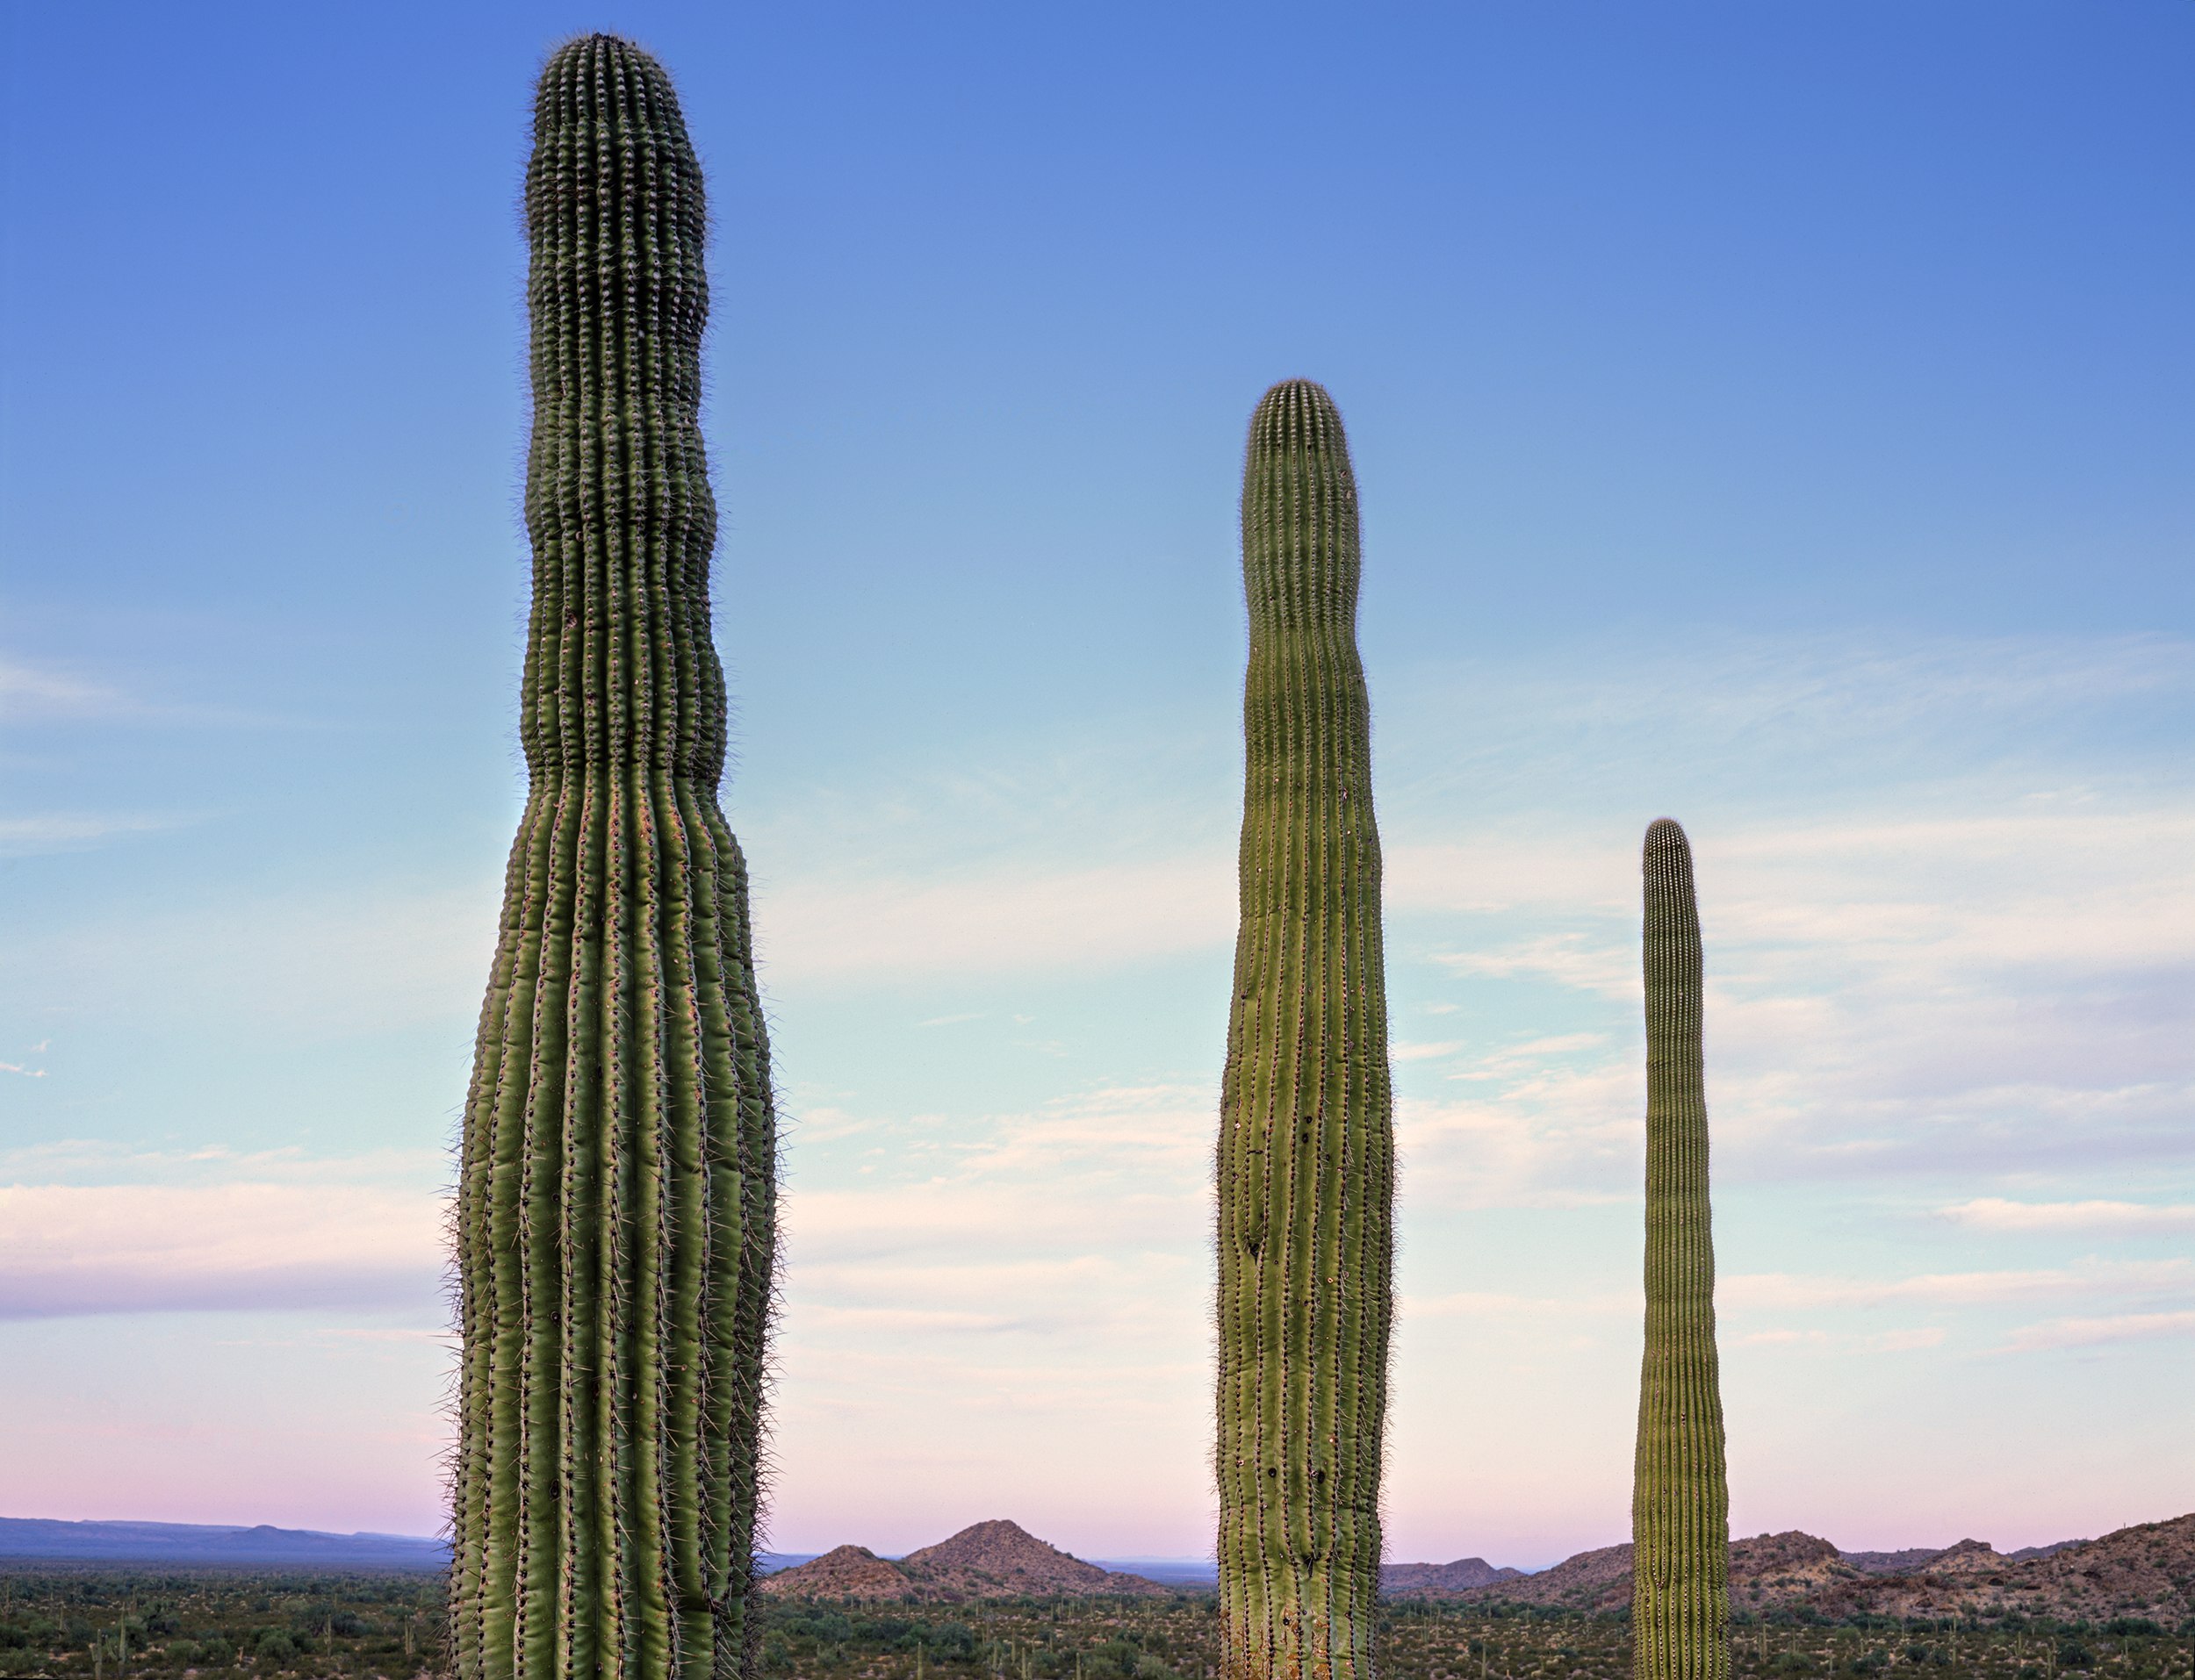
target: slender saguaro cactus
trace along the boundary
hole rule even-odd
[[[1356,489],[1339,413],[1319,384],[1290,380],[1267,391],[1251,421],[1241,512],[1250,650],[1245,686],[1246,785],[1239,868],[1241,915],[1218,1145],[1217,1453],[1223,1680],[1370,1680],[1382,1538],[1379,1498],[1391,1299],[1393,1158],[1380,915],[1381,858],[1371,806],[1369,703],[1354,631],[1361,559]]]
[[[1644,844],[1644,958],[1648,1061],[1645,1325],[1635,1468],[1633,1633],[1635,1680],[1729,1680],[1727,1490],[1714,1308],[1714,1274],[1702,1030],[1702,967],[1691,853],[1684,831],[1674,821],[1660,818],[1649,826]]]
[[[766,1037],[752,960],[745,861],[716,802],[727,730],[724,683],[709,635],[709,571],[716,522],[698,424],[700,345],[707,311],[702,182],[673,90],[660,66],[626,40],[596,34],[565,45],[541,74],[526,186],[534,418],[525,502],[534,571],[519,726],[530,787],[515,844],[464,1121],[456,1224],[463,1346],[453,1494],[452,1648],[458,1680],[679,1680],[738,1674],[746,1664],[765,1344],[774,1264],[774,1120]]]

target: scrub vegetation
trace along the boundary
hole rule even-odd
[[[1220,1622],[1210,1594],[1178,1594],[1169,1598],[1029,1600],[946,1607],[919,1616],[892,1606],[766,1604],[761,1620],[765,1672],[800,1680],[1210,1680],[1220,1672]],[[1892,1680],[1910,1670],[1913,1680],[2170,1680],[2195,1674],[2195,1625],[2171,1631],[2139,1617],[2094,1622],[2014,1617],[1990,1619],[1857,1617],[1847,1622],[1741,1612],[1732,1618],[1731,1670],[1746,1680]],[[1634,1662],[1629,1615],[1411,1604],[1383,1605],[1374,1622],[1376,1662],[1386,1680],[1624,1680]]]
[[[410,1680],[441,1672],[444,1582],[427,1574],[120,1570],[0,1567],[0,1675],[118,1680]],[[1213,1593],[1184,1590],[1158,1597],[1038,1598],[918,1606],[758,1600],[759,1662],[765,1674],[793,1680],[1206,1680],[1219,1673],[1220,1623]],[[1803,1608],[1731,1615],[1731,1669],[1739,1680],[2195,1680],[2195,1619],[2174,1627],[2147,1618],[1818,1616]],[[1409,1601],[1383,1605],[1373,1626],[1376,1657],[1387,1680],[1625,1680],[1633,1662],[1629,1614]]]
[[[445,1583],[438,1575],[391,1572],[334,1575],[309,1572],[245,1573],[215,1570],[118,1570],[40,1566],[0,1569],[0,1675],[93,1676],[102,1680],[156,1676],[348,1676],[407,1680],[443,1669]]]

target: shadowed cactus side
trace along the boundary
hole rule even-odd
[[[726,745],[726,693],[709,632],[709,573],[716,522],[698,424],[706,223],[700,170],[663,70],[628,41],[595,34],[558,49],[540,76],[526,187],[533,423],[524,504],[534,569],[519,728],[529,777],[465,1111],[455,1222],[462,1339],[450,1607],[453,1668],[459,1680],[655,1680],[737,1673],[750,1664],[747,1604],[758,1497],[764,1350],[774,1273],[775,1136],[767,1049],[752,961],[745,861],[716,802]]]
[[[1643,848],[1644,972],[1648,1065],[1645,1332],[1635,1467],[1633,1633],[1635,1680],[1729,1680],[1727,1490],[1714,1306],[1714,1274],[1702,1027],[1702,967],[1691,853],[1682,829],[1662,818],[1650,825]]]
[[[1292,380],[1267,392],[1251,422],[1241,513],[1250,641],[1245,690],[1246,785],[1240,861],[1241,914],[1217,1158],[1219,1560],[1224,1680],[1370,1680],[1381,1548],[1379,1497],[1391,1297],[1393,1156],[1380,918],[1381,860],[1371,798],[1369,705],[1355,630],[1360,561],[1357,501],[1340,416],[1321,386]]]

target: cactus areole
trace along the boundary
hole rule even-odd
[[[735,1674],[746,1667],[764,1349],[773,1280],[774,1126],[767,1053],[751,954],[745,862],[716,803],[727,736],[725,689],[709,633],[709,572],[716,523],[697,419],[706,295],[702,183],[672,87],[657,63],[627,42],[599,34],[565,45],[541,74],[526,186],[533,422],[525,500],[534,570],[519,728],[529,778],[464,1116],[456,1228],[463,1347],[453,1488],[452,1661],[458,1680],[651,1680]]]
[[[1635,1466],[1633,1635],[1635,1680],[1727,1680],[1730,1673],[1727,1493],[1714,1310],[1714,1279],[1702,1028],[1702,964],[1690,848],[1680,825],[1663,818],[1651,824],[1644,844],[1644,956],[1648,1078],[1644,1344]]]
[[[1251,420],[1241,514],[1250,649],[1245,688],[1246,785],[1240,858],[1240,919],[1217,1156],[1218,1284],[1217,1468],[1223,1680],[1371,1680],[1381,1542],[1379,1497],[1391,1298],[1393,1156],[1380,916],[1381,856],[1372,814],[1368,696],[1354,632],[1361,556],[1356,491],[1339,413],[1320,385],[1291,380],[1268,391]]]

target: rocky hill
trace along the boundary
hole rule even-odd
[[[2083,1540],[2062,1541],[2048,1545],[2024,1547],[2007,1554],[1997,1554],[1985,1542],[1966,1539],[1947,1548],[1910,1548],[1895,1552],[1841,1552],[1840,1556],[1846,1562],[1871,1574],[1911,1574],[1940,1562],[1956,1569],[1958,1554],[1985,1554],[1997,1564],[2047,1556],[2069,1548],[2091,1543]]]
[[[798,1597],[846,1598],[865,1601],[904,1601],[917,1597],[915,1583],[896,1562],[882,1559],[864,1547],[847,1544],[802,1563],[763,1577],[759,1587],[764,1593]]]
[[[880,1558],[865,1548],[849,1545],[766,1577],[760,1583],[763,1592],[788,1597],[945,1603],[1019,1597],[1165,1596],[1170,1590],[1140,1576],[1106,1570],[1039,1540],[1011,1520],[980,1521],[944,1540],[896,1561]]]
[[[1861,1612],[1904,1617],[2014,1611],[2064,1619],[2141,1616],[2174,1626],[2195,1614],[2195,1513],[2174,1520],[2126,1528],[2096,1540],[2003,1554],[1979,1540],[1900,1553],[1842,1554],[1829,1541],[1796,1531],[1737,1540],[1731,1546],[1730,1583],[1734,1608],[1754,1611],[1803,1608],[1835,1619]],[[1630,1604],[1631,1547],[1623,1544],[1580,1554],[1547,1570],[1443,1595],[1480,1603],[1505,1602],[1590,1611],[1611,1611]]]
[[[1382,1565],[1380,1575],[1381,1591],[1389,1597],[1445,1597],[1506,1580],[1522,1578],[1524,1572],[1512,1568],[1493,1566],[1481,1557],[1460,1559],[1446,1564],[1403,1563]]]
[[[1855,1610],[1903,1616],[2012,1611],[2068,1619],[2139,1616],[2172,1626],[2195,1614],[2195,1513],[2165,1522],[2141,1525],[2021,1559],[2000,1554],[1979,1540],[1964,1541],[1904,1575],[1860,1576],[1813,1597],[1813,1606],[1825,1614],[1846,1614]]]

